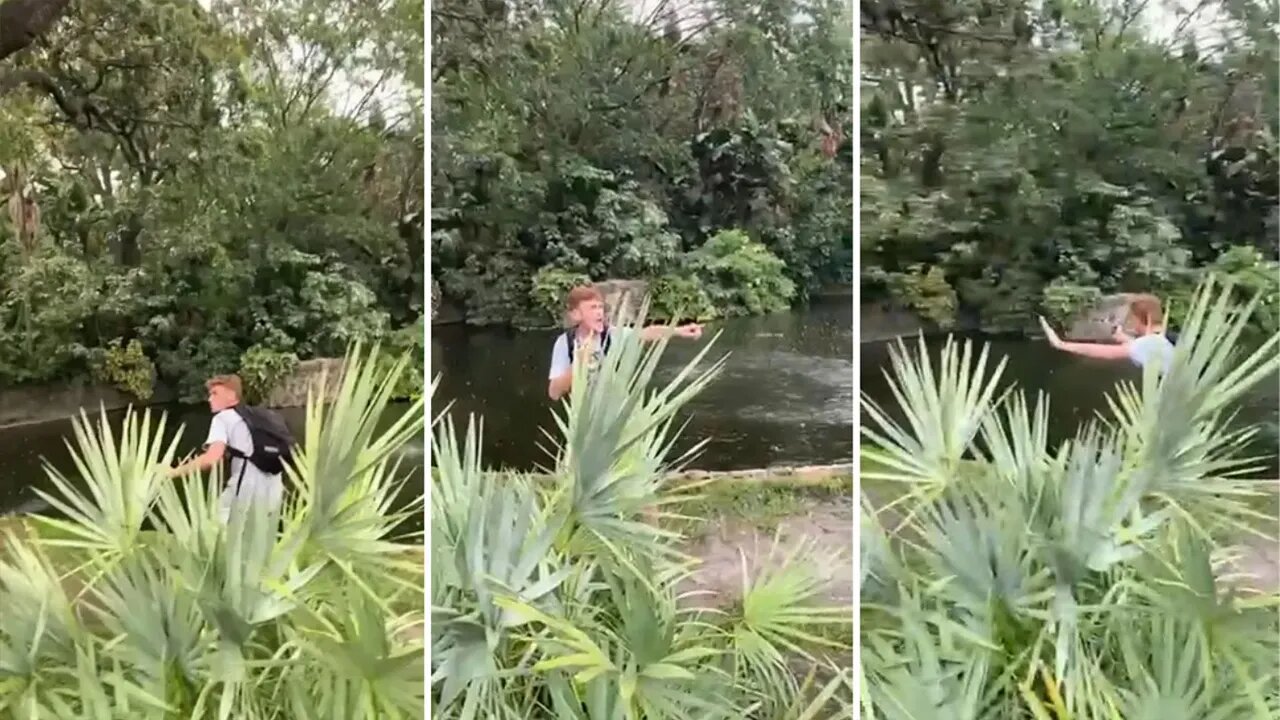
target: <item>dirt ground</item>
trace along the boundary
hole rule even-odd
[[[774,549],[774,530],[763,530],[747,520],[731,518],[713,527],[686,549],[702,562],[685,590],[698,592],[697,604],[710,607],[724,607],[737,601],[742,595],[743,558],[753,578],[760,567],[784,561],[808,538],[813,545],[797,558],[816,563],[828,585],[824,601],[832,605],[852,605],[855,597],[852,559],[856,550],[852,497],[809,501],[797,511],[782,517],[776,524],[778,547]]]
[[[1275,541],[1262,538],[1251,537],[1240,544],[1229,548],[1236,558],[1224,565],[1222,573],[1231,575],[1238,587],[1256,592],[1272,594],[1280,593],[1280,545]]]

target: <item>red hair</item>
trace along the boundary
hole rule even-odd
[[[576,310],[581,304],[591,301],[598,301],[603,302],[604,299],[602,293],[595,287],[591,285],[581,285],[573,288],[568,294],[566,304],[569,311]]]

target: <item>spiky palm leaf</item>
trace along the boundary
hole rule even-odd
[[[51,466],[46,469],[54,492],[36,491],[40,496],[67,519],[40,517],[41,524],[56,531],[62,538],[45,541],[50,546],[60,546],[117,557],[127,555],[135,546],[151,507],[165,479],[162,470],[172,464],[181,430],[166,444],[164,440],[166,419],[162,417],[153,424],[150,409],[141,413],[127,412],[119,437],[111,430],[105,410],[96,424],[83,412],[73,423],[74,443],[67,442],[79,480],[73,481]]]
[[[7,531],[4,538],[4,560],[0,560],[0,593],[5,609],[0,615],[0,712],[7,709],[23,715],[38,711],[59,694],[61,670],[76,664],[77,652],[86,632],[57,573],[43,553]]]
[[[366,355],[358,345],[346,354],[342,380],[331,402],[321,402],[318,392],[329,385],[327,375],[309,392],[304,440],[295,455],[289,478],[298,489],[298,508],[286,517],[286,533],[306,539],[304,551],[317,553],[340,568],[350,580],[367,588],[372,579],[412,576],[394,534],[402,519],[422,512],[422,495],[404,497],[404,478],[395,459],[396,451],[421,437],[425,424],[425,406],[423,398],[410,402],[390,424],[384,423],[400,377],[409,365],[407,356],[390,365],[378,361],[378,348]],[[397,503],[403,505],[399,511],[391,511]]]
[[[345,480],[306,477],[328,468],[312,452],[296,478],[322,501],[294,497],[284,508],[284,534],[279,514],[258,503],[237,507],[226,524],[220,518],[221,472],[158,483],[158,466],[174,454],[165,448],[163,425],[130,411],[118,438],[105,416],[92,428],[86,417],[76,426],[75,464],[86,476],[79,483],[55,482],[54,506],[69,511],[63,519],[37,521],[26,536],[12,535],[0,550],[0,598],[7,610],[0,618],[0,717],[67,719],[172,720],[179,718],[262,720],[292,717],[288,700],[300,685],[314,698],[317,687],[332,691],[328,717],[354,717],[350,708],[376,708],[370,717],[420,717],[425,694],[421,686],[422,644],[404,626],[422,621],[421,569],[407,567],[413,554],[401,546],[384,549],[391,524],[379,518],[400,482],[387,459],[421,419],[412,409],[386,432],[370,430],[384,405],[386,375],[367,370],[378,358],[353,353],[337,411],[310,410],[309,435],[342,446],[330,458],[357,458]],[[342,573],[330,570],[372,554],[406,558]],[[330,541],[343,532],[354,544],[347,551],[317,552],[323,532]],[[392,592],[348,580],[387,578]],[[359,428],[353,434],[325,428],[325,424],[349,422]],[[332,512],[317,518],[314,508],[326,507]]]
[[[621,562],[630,562],[631,554],[659,552],[670,547],[669,542],[658,542],[669,535],[655,525],[643,521],[640,516],[678,498],[663,495],[665,474],[685,458],[671,458],[676,412],[720,374],[725,357],[701,368],[714,344],[714,338],[666,384],[654,390],[650,387],[666,345],[666,340],[645,345],[638,332],[615,332],[609,352],[595,375],[590,374],[586,362],[575,363],[573,388],[557,418],[559,451],[554,476],[560,480],[560,504],[580,541],[580,547],[601,546]],[[619,316],[617,326],[634,321],[642,325],[643,309],[639,317]]]
[[[864,606],[863,657],[868,711],[878,718],[982,717],[1097,718],[1166,717],[1270,717],[1278,694],[1273,669],[1279,629],[1271,598],[1250,601],[1225,592],[1213,566],[1213,541],[1224,528],[1239,533],[1258,515],[1245,504],[1252,489],[1231,477],[1251,463],[1241,456],[1249,431],[1226,433],[1228,404],[1280,368],[1273,340],[1248,353],[1235,349],[1250,310],[1214,298],[1215,286],[1205,284],[1167,374],[1146,371],[1140,388],[1121,386],[1109,413],[1054,450],[1048,447],[1048,406],[1042,397],[1033,409],[1019,393],[995,406],[973,388],[990,388],[979,362],[964,379],[955,368],[971,366],[951,343],[943,351],[943,373],[934,378],[923,346],[918,357],[894,356],[895,392],[909,421],[904,428],[878,408],[869,413],[879,429],[868,434],[880,444],[880,476],[916,487],[905,522],[880,546],[894,577],[930,588],[931,605],[922,604],[916,591],[887,596],[887,607]],[[974,419],[981,425],[982,448],[971,445]]]
[[[796,706],[801,694],[800,678],[794,673],[794,663],[798,658],[816,663],[815,652],[823,650],[838,653],[848,649],[839,642],[814,634],[814,630],[831,629],[853,621],[853,608],[828,605],[824,597],[832,585],[823,577],[821,569],[837,566],[843,559],[837,556],[823,556],[812,539],[787,544],[775,533],[767,552],[755,567],[748,566],[746,553],[740,549],[742,593],[738,606],[730,610],[724,624],[729,635],[733,673],[744,687],[759,689],[761,696],[756,700],[765,712],[774,714]]]
[[[864,479],[905,483],[911,496],[919,495],[923,499],[935,497],[962,475],[962,467],[989,412],[1000,401],[997,392],[1005,363],[1003,359],[987,375],[988,349],[984,346],[975,360],[971,341],[957,343],[949,338],[943,348],[937,374],[922,335],[915,356],[910,355],[904,342],[891,350],[892,374],[885,372],[902,417],[902,422],[864,393],[862,407],[871,422],[860,429],[874,449],[863,452],[879,467],[861,474]]]

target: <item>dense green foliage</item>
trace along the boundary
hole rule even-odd
[[[823,652],[848,658],[849,648],[834,638],[852,622],[852,607],[824,607],[823,564],[850,560],[825,556],[813,542],[760,538],[768,556],[744,565],[740,596],[716,598],[689,592],[696,561],[685,554],[692,518],[668,516],[664,508],[697,502],[697,487],[670,482],[666,472],[689,459],[670,455],[678,411],[720,371],[724,362],[705,362],[710,344],[666,387],[650,387],[666,342],[646,346],[635,333],[619,337],[589,383],[586,361],[578,361],[572,393],[559,412],[555,465],[544,475],[489,471],[482,456],[479,424],[473,421],[462,431],[447,417],[435,429],[432,453],[430,569],[433,616],[431,631],[433,717],[504,720],[668,720],[704,719],[789,720],[849,718],[854,693],[851,670],[823,662]]]
[[[1003,394],[1002,362],[994,367],[968,343],[949,343],[938,363],[921,348],[894,357],[895,409],[864,400],[869,464],[863,464],[863,488],[874,482],[884,495],[865,504],[861,544],[861,633],[864,717],[882,720],[1244,720],[1279,716],[1280,680],[1275,671],[1280,629],[1271,553],[1280,521],[1274,482],[1241,479],[1259,466],[1246,441],[1261,428],[1233,426],[1232,407],[1245,396],[1265,390],[1280,368],[1280,334],[1249,350],[1242,341],[1255,308],[1232,303],[1228,294],[1209,287],[1192,301],[1171,368],[1162,376],[1152,367],[1139,382],[1119,385],[1107,417],[1083,425],[1068,442],[1050,445],[1048,398],[1032,403],[1021,390]],[[1251,548],[1252,562],[1237,559]]]
[[[416,322],[423,312],[423,6],[417,1],[294,0],[274,2],[170,0],[147,2],[31,0],[25,6],[67,6],[61,17],[30,46],[0,61],[0,187],[10,212],[0,219],[0,385],[69,381],[89,374],[113,348],[140,349],[155,379],[190,399],[208,374],[231,372],[270,356],[339,356],[350,341],[375,339]],[[134,369],[118,385],[142,397],[146,369]]]
[[[696,14],[678,15],[674,4],[659,3],[637,18],[635,5],[604,0],[583,2],[446,0],[433,5],[432,272],[444,298],[462,306],[470,323],[546,324],[560,313],[547,312],[547,290],[568,277],[650,279],[655,314],[695,317],[761,312],[786,305],[828,282],[848,281],[851,270],[851,4],[837,0],[713,0]],[[728,230],[751,241],[732,243],[740,255],[699,255],[700,250]]]
[[[909,305],[944,328],[961,314],[977,316],[987,330],[1020,330],[1033,323],[1036,310],[1075,307],[1102,293],[1151,291],[1185,300],[1205,266],[1223,265],[1241,281],[1267,282],[1273,303],[1259,322],[1274,324],[1280,296],[1280,268],[1275,264],[1280,223],[1277,135],[1280,130],[1280,62],[1273,22],[1280,10],[1274,0],[1215,0],[1197,4],[1193,14],[1174,10],[1173,3],[1114,0],[960,0],[945,3],[911,1],[862,3],[861,242],[864,297]]]
[[[332,404],[309,406],[305,433],[288,480],[293,489],[280,513],[258,503],[236,506],[225,523],[219,518],[220,472],[170,480],[162,470],[174,461],[178,439],[148,414],[129,413],[118,433],[107,418],[77,421],[73,446],[77,477],[51,473],[55,491],[45,495],[60,517],[8,518],[0,554],[0,720],[280,720],[412,720],[425,712],[423,554],[396,526],[424,512],[422,490],[405,492],[405,473],[399,469],[401,450],[421,438],[425,423],[425,403],[416,401],[387,428],[382,421],[408,359],[391,362],[358,353],[349,356],[343,383]]]

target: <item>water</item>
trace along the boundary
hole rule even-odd
[[[1141,371],[1129,363],[1088,359],[1055,350],[1042,340],[1017,338],[975,338],[975,358],[983,343],[989,344],[988,374],[1004,358],[1007,363],[1001,378],[1004,385],[1017,384],[1033,403],[1037,392],[1047,393],[1049,400],[1049,422],[1050,442],[1056,444],[1074,435],[1080,426],[1101,414],[1110,418],[1106,397],[1121,380],[1141,382]],[[1260,425],[1262,433],[1250,450],[1270,457],[1271,470],[1261,474],[1273,478],[1280,475],[1275,458],[1280,440],[1277,436],[1277,421],[1280,416],[1280,399],[1276,396],[1277,378],[1260,382],[1240,403],[1237,422]],[[893,412],[897,405],[882,371],[890,370],[889,348],[896,340],[862,344],[860,381],[862,391],[886,410]],[[936,364],[944,339],[940,337],[927,340]],[[907,338],[907,348],[914,353],[917,346],[915,338]]]
[[[50,464],[68,478],[75,479],[76,469],[66,442],[74,438],[72,420],[59,421],[0,429],[0,514],[12,512],[42,512],[48,508],[35,492],[36,488],[52,490],[45,468],[45,463]],[[165,431],[167,442],[183,426],[179,442],[178,458],[200,450],[207,435],[210,417],[207,406],[164,406],[151,409],[153,422],[158,423],[161,413],[167,414]],[[412,475],[405,492],[419,492],[423,489],[424,469],[423,447],[420,441],[402,449],[402,471]],[[279,411],[299,442],[304,438],[305,414],[304,408],[291,408]],[[392,422],[404,412],[404,406],[392,406],[381,421],[384,425]],[[123,412],[113,412],[108,415],[118,434]],[[99,416],[93,412],[89,417],[95,424]],[[421,526],[420,521],[412,524],[414,530]]]
[[[734,319],[708,324],[702,342],[671,341],[657,380],[670,379],[716,331],[723,333],[711,353],[731,353],[726,367],[717,380],[685,408],[683,415],[690,421],[682,436],[681,450],[705,438],[709,443],[694,465],[704,470],[736,470],[771,466],[847,462],[852,458],[854,417],[852,303],[848,298],[820,302],[795,312],[759,317]],[[471,412],[484,417],[484,455],[489,465],[528,470],[547,463],[546,440],[539,428],[554,428],[546,391],[551,349],[557,333],[449,327],[432,328],[431,376],[442,375],[434,403],[454,402],[451,412],[461,424]]]

